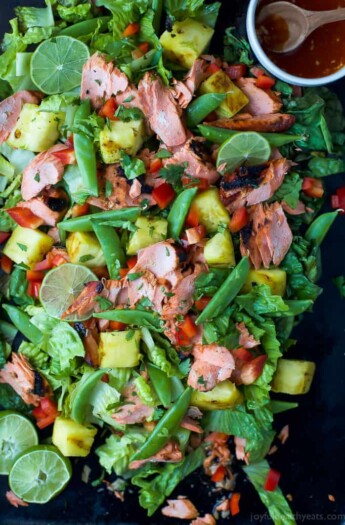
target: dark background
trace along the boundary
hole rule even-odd
[[[294,333],[299,342],[290,352],[290,357],[310,359],[317,363],[317,371],[310,395],[294,397],[300,404],[298,409],[281,414],[276,419],[276,427],[279,431],[287,422],[290,426],[290,437],[285,445],[272,458],[272,465],[283,473],[280,486],[285,494],[291,494],[293,498],[291,505],[298,523],[330,523],[345,524],[345,424],[344,419],[345,377],[345,302],[332,282],[332,278],[345,273],[345,217],[339,217],[327,237],[322,247],[323,261],[323,274],[319,284],[323,287],[324,293],[318,300],[312,314],[308,313]],[[5,498],[7,487],[6,476],[0,477],[0,524],[5,525],[60,525],[79,524],[153,525],[182,523],[178,521],[162,517],[158,511],[154,517],[147,518],[144,510],[138,506],[136,495],[133,490],[127,490],[125,504],[121,504],[103,485],[94,488],[81,482],[81,471],[85,463],[93,467],[90,478],[95,480],[100,472],[98,465],[88,458],[76,462],[72,481],[67,489],[59,497],[42,507],[38,505],[17,509],[10,506]],[[242,491],[241,514],[223,522],[244,525],[255,523],[266,525],[272,523],[253,488],[239,474],[237,490]],[[217,497],[209,494],[210,487],[202,473],[196,473],[179,487],[175,495],[188,495],[202,513],[211,511]],[[216,48],[221,49],[224,28],[235,23],[243,29],[247,2],[243,0],[224,0],[215,40]],[[13,15],[13,8],[18,5],[29,5],[44,6],[43,0],[1,0],[0,34],[8,28],[8,21]],[[339,185],[345,185],[345,176],[334,176],[327,180],[328,199],[324,209],[328,208],[329,197]],[[345,103],[345,79],[332,86]],[[327,495],[334,495],[335,503],[329,500]]]

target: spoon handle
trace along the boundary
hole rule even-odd
[[[309,34],[316,29],[322,25],[338,21],[345,20],[345,8],[340,8],[327,11],[317,11],[319,12],[306,11],[306,16],[308,20],[309,29],[308,32]]]

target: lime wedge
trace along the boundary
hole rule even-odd
[[[50,95],[69,91],[80,85],[83,65],[89,57],[89,49],[84,43],[74,38],[67,36],[58,36],[42,42],[33,53],[31,61],[31,78],[35,85],[44,93]]]
[[[247,166],[256,166],[265,162],[270,158],[271,150],[269,143],[263,136],[255,132],[241,132],[232,136],[222,144],[219,150],[217,160],[217,167],[224,167],[223,171],[231,172],[242,165]]]
[[[61,454],[56,447],[49,445],[42,445],[33,447],[25,451],[15,461],[9,475],[9,484],[12,491],[20,498],[29,503],[35,503],[42,504],[49,501],[62,491],[70,480],[72,471],[70,461]]]
[[[4,411],[0,413],[0,474],[8,474],[17,456],[27,449],[38,444],[38,438],[36,430],[33,424],[26,418],[17,412],[11,411]]]
[[[68,263],[59,266],[48,273],[43,280],[40,290],[40,300],[47,313],[54,318],[61,319],[61,315],[65,312],[83,290],[85,284],[91,281],[98,281],[98,279],[90,269],[82,265]],[[68,321],[81,321],[87,319],[88,317],[83,318],[76,315],[75,318],[68,316]]]

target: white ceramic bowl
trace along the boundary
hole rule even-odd
[[[288,73],[280,68],[270,60],[261,46],[260,42],[257,35],[255,26],[256,12],[260,0],[250,0],[249,6],[247,12],[246,24],[248,39],[254,53],[261,65],[275,77],[290,84],[301,86],[315,86],[324,85],[339,80],[345,76],[345,67],[330,75],[318,78],[303,78]]]

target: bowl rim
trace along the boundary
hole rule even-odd
[[[299,86],[318,86],[328,84],[337,81],[345,76],[345,66],[330,75],[324,77],[314,78],[305,78],[296,76],[285,71],[272,62],[263,49],[258,38],[255,25],[256,11],[260,0],[250,0],[250,2],[247,10],[246,23],[247,34],[249,42],[254,53],[261,65],[277,78],[285,82]]]

